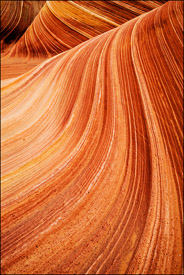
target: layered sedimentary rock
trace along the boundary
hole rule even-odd
[[[2,196],[1,203],[2,247],[2,274],[181,274],[182,258],[182,99],[182,77],[183,63],[182,43],[183,11],[182,1],[171,1],[110,31],[93,38],[70,50],[49,59],[36,68],[17,78],[2,81]]]
[[[38,58],[40,59],[33,58],[29,59],[21,58],[12,58],[2,57],[1,60],[1,80],[12,78],[14,78],[21,75],[30,70],[36,67],[36,66],[46,60],[44,59],[46,58]]]
[[[22,35],[21,27],[25,30],[28,26],[27,22],[30,14],[34,11],[38,12],[46,1],[8,1],[3,1],[2,8],[3,12],[2,21],[3,28],[2,29],[1,43],[3,46],[1,72],[1,79],[13,78],[35,67],[49,57],[69,49],[92,37],[118,26],[139,15],[149,11],[161,5],[167,1],[80,1],[48,1],[37,17],[34,22],[27,31],[15,45],[16,40]],[[10,45],[4,42],[6,32],[8,36],[5,40],[9,41]],[[27,16],[21,16],[21,12],[21,6],[24,13]],[[21,24],[16,17],[17,16],[21,17]],[[12,18],[8,14],[13,14]]]
[[[27,56],[31,57],[50,56],[57,54],[72,48],[77,45],[93,37],[118,26],[139,15],[158,7],[167,1],[47,1],[46,3],[32,24],[11,51],[9,56]]]
[[[1,1],[1,48],[2,50],[6,50],[7,46],[12,43],[15,43],[23,34],[32,22],[35,17],[39,12],[45,3],[47,1],[21,1],[17,0],[19,1]]]

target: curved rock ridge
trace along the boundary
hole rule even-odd
[[[135,17],[160,6],[167,1],[101,1],[47,1],[46,3],[32,24],[11,51],[9,56],[26,56],[30,57],[51,56],[55,55],[72,48],[77,45],[93,37],[105,32],[122,24]]]
[[[19,0],[21,1],[1,1],[1,33],[0,31],[1,37],[1,48],[2,50],[6,50],[7,46],[13,42],[15,43],[23,34],[26,30],[45,3],[47,1],[23,1]]]
[[[17,78],[2,82],[2,151],[1,246],[2,274],[182,274],[182,176],[182,94],[183,48],[182,37],[183,19],[183,1],[171,1],[112,30],[91,39],[68,51],[51,58],[32,70]]]

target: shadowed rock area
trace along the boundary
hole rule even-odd
[[[5,50],[9,44],[14,43],[20,38],[27,29],[32,22],[35,17],[39,12],[43,6],[46,2],[47,1],[22,1],[18,0],[20,1],[1,1],[1,50]]]

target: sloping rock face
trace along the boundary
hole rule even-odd
[[[1,217],[1,261],[3,274],[182,274],[182,212],[183,208],[182,183],[182,141],[182,120],[183,110],[182,105],[183,39],[183,1],[171,1],[124,24],[91,39],[67,51],[48,59],[35,68],[16,78],[2,81],[1,111],[2,119],[1,151],[2,157]]]
[[[35,57],[52,56],[72,48],[77,45],[93,37],[118,26],[139,15],[158,7],[163,4],[164,1],[120,1],[47,1],[37,17],[35,19],[32,25],[28,29],[25,34],[13,48],[9,56],[24,56]]]
[[[18,0],[20,1],[1,1],[1,50],[5,50],[9,44],[14,43],[20,38],[27,29],[32,22],[35,17],[39,12],[45,3],[47,1],[22,1]]]
[[[70,49],[79,44],[91,38],[120,25],[133,18],[160,6],[167,1],[96,1],[91,1],[2,1],[1,8],[1,23],[2,27],[1,38],[1,57],[2,61],[1,68],[1,79],[12,78],[19,76],[33,68],[48,58],[55,55]],[[31,23],[36,15],[35,22]]]

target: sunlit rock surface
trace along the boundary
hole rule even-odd
[[[1,77],[3,79],[16,77],[28,71],[48,58],[52,56],[72,48],[77,45],[93,37],[118,26],[137,16],[149,11],[162,5],[165,1],[101,1],[96,1],[10,1],[2,1],[2,15],[1,19],[2,29],[1,44],[3,48],[2,54]],[[29,16],[32,15],[31,20],[33,19],[33,11],[35,16],[41,10],[29,28],[30,23]],[[26,32],[21,38],[22,32],[27,28]],[[42,10],[39,9],[47,2]],[[3,42],[8,40],[9,44]],[[7,32],[8,37],[4,38]],[[9,14],[13,14],[12,18]],[[19,16],[21,19],[19,23]]]
[[[160,6],[167,1],[101,1],[46,1],[46,3],[32,24],[11,51],[9,56],[25,56],[34,57],[52,56],[72,48],[77,45],[93,37],[118,26],[137,16]]]
[[[48,59],[35,68],[15,79],[6,79],[2,81],[1,111],[2,119],[1,149],[2,159],[1,214],[1,261],[3,274],[182,274],[182,208],[183,204],[182,189],[182,118],[183,110],[182,105],[183,39],[183,1],[170,1],[122,25],[89,40],[70,50]]]
[[[167,1],[136,1],[101,1],[96,1],[10,1],[3,1],[1,11],[3,15],[1,18],[2,30],[1,43],[3,50],[1,56],[2,60],[1,71],[1,79],[11,78],[16,77],[33,68],[47,58],[67,50],[93,37],[118,26],[139,15],[149,11],[161,5]],[[40,11],[33,24],[28,28],[28,27],[32,21],[28,20],[30,15],[35,15]],[[22,33],[21,28],[25,31],[27,29],[26,33],[21,37]],[[14,17],[10,17],[9,14],[12,14],[12,9]],[[42,10],[39,9],[47,2]],[[3,42],[8,40],[9,44]],[[5,39],[5,33],[8,37]],[[21,19],[19,23],[19,16]]]

